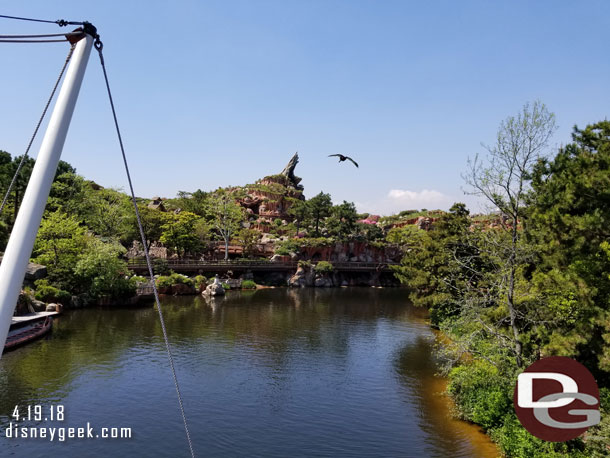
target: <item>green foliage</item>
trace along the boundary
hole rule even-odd
[[[296,233],[298,234],[301,227],[304,226],[310,217],[310,207],[304,200],[296,199],[294,201],[288,210],[288,214],[294,218],[296,226]]]
[[[308,209],[312,219],[313,231],[315,236],[319,237],[320,233],[319,229],[320,227],[320,221],[327,217],[331,214],[332,204],[330,194],[326,194],[320,191],[320,193],[307,201]]]
[[[152,260],[153,273],[156,275],[166,275],[170,273],[170,270],[169,265],[166,259],[162,258],[156,258]]]
[[[385,237],[384,232],[378,224],[369,224],[357,223],[355,229],[358,235],[362,236],[366,242],[372,243],[375,242],[383,242]]]
[[[184,275],[172,272],[169,276],[159,276],[156,280],[156,285],[160,288],[168,288],[174,285],[180,284],[184,284],[191,287],[195,287],[196,281]],[[206,278],[201,276],[204,280]]]
[[[400,281],[409,287],[409,297],[414,305],[430,309],[432,323],[438,326],[444,320],[459,313],[460,300],[469,283],[477,280],[472,277],[471,270],[476,259],[477,249],[473,246],[468,238],[470,224],[468,211],[464,204],[454,204],[449,213],[444,214],[430,232],[411,228],[397,229],[389,234],[389,239],[399,243],[407,250],[400,266],[394,268],[395,274]]]
[[[201,219],[198,215],[188,212],[181,212],[177,214],[167,214],[165,222],[161,227],[162,233],[159,240],[166,246],[171,248],[177,253],[180,258],[189,253],[195,254],[200,252],[203,246],[202,241],[199,237],[196,230],[197,224]]]
[[[339,240],[348,240],[353,234],[355,232],[358,215],[354,204],[343,200],[343,203],[339,205],[333,206],[330,213],[330,217],[326,220],[326,224],[329,234],[336,236]]]
[[[486,430],[500,425],[505,414],[512,409],[512,399],[509,394],[513,386],[514,380],[508,379],[494,366],[484,361],[476,361],[471,364],[464,365],[454,368],[450,373],[450,383],[448,389],[453,398],[460,407],[460,412],[464,419],[471,421],[480,425]]]
[[[205,276],[201,275],[197,275],[194,279],[194,284],[197,289],[201,289],[201,287],[205,287],[207,284],[208,280]]]
[[[507,457],[562,457],[607,456],[610,439],[610,422],[607,418],[610,375],[610,244],[607,230],[610,213],[608,194],[610,187],[610,123],[606,121],[575,131],[573,143],[561,149],[556,157],[532,163],[535,154],[523,156],[525,149],[511,150],[516,144],[530,149],[528,135],[518,136],[538,121],[542,131],[552,127],[552,118],[540,110],[536,116],[524,112],[520,122],[508,119],[491,154],[497,161],[473,182],[485,196],[504,211],[499,226],[493,227],[481,223],[472,225],[464,205],[455,206],[427,232],[407,228],[390,230],[387,239],[405,248],[406,254],[396,274],[410,289],[410,297],[414,303],[429,308],[431,320],[448,336],[443,350],[454,365],[449,371],[449,389],[463,418],[481,425],[499,445]],[[514,414],[512,398],[516,376],[527,365],[543,356],[564,355],[578,359],[594,373],[602,392],[602,422],[590,429],[586,436],[562,444],[537,440],[521,426]],[[537,139],[538,148],[546,142],[546,138]],[[507,171],[513,164],[518,169]]]
[[[258,243],[261,237],[261,233],[256,230],[248,228],[242,228],[237,234],[237,242],[242,246],[243,252],[243,257],[248,257],[253,255],[255,251],[257,243]]]
[[[575,356],[586,363],[596,371],[603,371],[605,380],[610,379],[610,275],[610,258],[608,248],[608,223],[610,219],[609,191],[610,187],[610,121],[604,121],[588,126],[583,131],[575,127],[573,135],[574,142],[562,148],[553,160],[540,160],[535,169],[532,178],[532,192],[529,197],[530,207],[530,242],[535,244],[539,253],[539,261],[534,278],[536,286],[549,305],[543,311],[561,327],[554,326],[542,333],[547,344],[543,351],[556,354],[564,347],[568,356]]]
[[[35,282],[36,289],[34,296],[37,300],[49,303],[50,302],[57,302],[66,305],[70,303],[71,299],[71,295],[68,291],[62,290],[51,285],[49,283],[47,279],[40,279]]]
[[[401,247],[408,248],[412,243],[417,243],[416,239],[420,236],[420,230],[414,225],[406,225],[408,226],[390,228],[386,235],[386,242],[397,245]]]
[[[163,212],[158,209],[150,208],[144,204],[138,204],[138,209],[142,226],[147,243],[147,247],[149,250],[153,242],[160,240],[164,232],[165,225],[172,221],[170,214]],[[126,227],[121,239],[130,245],[129,241],[135,240],[140,241],[141,237],[135,212],[131,206],[131,212],[126,221]]]
[[[256,283],[252,280],[243,280],[241,286],[242,289],[256,289],[257,287]]]
[[[331,273],[334,269],[332,263],[325,261],[318,261],[314,268],[314,271],[319,274],[324,274]]]
[[[228,246],[229,242],[233,236],[240,228],[241,222],[245,220],[244,209],[234,201],[236,196],[225,190],[219,189],[208,197],[209,207],[209,211],[212,227],[215,229],[225,242],[225,260],[228,259]]]
[[[82,291],[87,293],[90,298],[97,299],[103,297],[120,298],[135,295],[135,282],[130,281],[131,274],[127,267],[127,263],[120,258],[126,251],[120,244],[105,243],[98,239],[93,239],[74,267],[74,273]]]
[[[178,192],[178,198],[168,201],[168,205],[173,208],[188,212],[193,213],[202,217],[207,215],[208,209],[208,204],[207,199],[210,194],[199,189],[192,193],[181,191]]]
[[[81,226],[76,218],[67,215],[59,211],[47,215],[42,221],[34,247],[34,261],[47,266],[49,281],[61,289],[72,290],[77,283],[74,272],[74,267],[87,246],[90,238],[86,234],[86,228]]]

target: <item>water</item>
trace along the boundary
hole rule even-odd
[[[436,377],[432,349],[434,335],[416,310],[406,305],[402,289],[343,288],[339,289],[266,289],[253,292],[233,292],[209,305],[202,297],[164,298],[163,307],[196,454],[207,457],[494,457],[497,451],[474,426],[450,418],[448,401],[439,394],[444,382]],[[186,440],[156,310],[148,307],[132,309],[96,309],[73,311],[57,318],[51,337],[7,354],[0,361],[0,456],[48,457],[117,456],[189,456]],[[77,439],[6,438],[4,433],[16,404],[27,414],[27,406],[39,405],[48,421],[20,420],[20,426],[56,427],[85,426],[88,421],[98,435],[102,427],[132,427],[131,439]],[[50,421],[48,415],[64,405],[65,421]]]

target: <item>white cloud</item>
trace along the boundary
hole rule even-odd
[[[445,195],[438,191],[432,190],[413,191],[396,189],[391,189],[388,194],[387,197],[396,202],[401,204],[421,206],[422,205],[440,204],[444,203],[447,199]]]
[[[456,199],[441,192],[434,190],[426,190],[416,191],[396,189],[392,189],[384,196],[374,201],[360,202],[356,202],[356,206],[360,212],[367,212],[377,214],[388,215],[397,213],[403,210],[420,209],[424,208],[431,209],[442,209],[447,210],[453,203]]]

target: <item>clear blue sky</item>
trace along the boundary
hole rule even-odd
[[[302,159],[297,168],[308,198],[322,190],[331,193],[334,201],[355,201],[360,210],[387,213],[408,208],[448,208],[453,201],[474,201],[462,193],[467,157],[483,152],[481,142],[492,143],[500,121],[518,112],[525,102],[540,99],[556,114],[559,127],[552,144],[568,143],[573,124],[581,126],[607,118],[610,110],[610,60],[607,55],[607,33],[610,21],[610,2],[602,0],[578,2],[563,0],[492,2],[488,1],[292,0],[210,1],[37,1],[3,3],[0,14],[52,19],[89,20],[99,29],[138,196],[175,196],[176,192],[249,183],[267,174],[278,173],[296,150]],[[21,155],[68,49],[67,45],[0,45],[2,68],[0,75],[0,149]],[[98,58],[93,53],[63,155],[82,175],[108,187],[127,188],[106,98]],[[0,33],[57,32],[58,26],[0,20]],[[326,156],[335,153],[349,154],[361,164],[359,169]]]

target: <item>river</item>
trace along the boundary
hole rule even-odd
[[[451,418],[449,401],[441,394],[444,382],[435,375],[436,367],[432,351],[435,336],[417,310],[406,304],[404,290],[363,288],[318,289],[275,289],[231,293],[208,304],[202,297],[164,297],[163,308],[195,451],[200,457],[497,457],[497,450],[476,427]],[[57,318],[51,336],[5,355],[0,362],[0,455],[36,457],[159,456],[173,457],[190,456],[156,311],[153,307],[73,310]],[[110,428],[131,428],[131,438],[58,438],[59,429],[54,438],[6,438],[15,406],[19,406],[21,428],[55,428],[84,427],[89,423],[94,435]],[[63,408],[63,422],[48,418]],[[34,421],[35,405],[40,406],[41,421]]]

